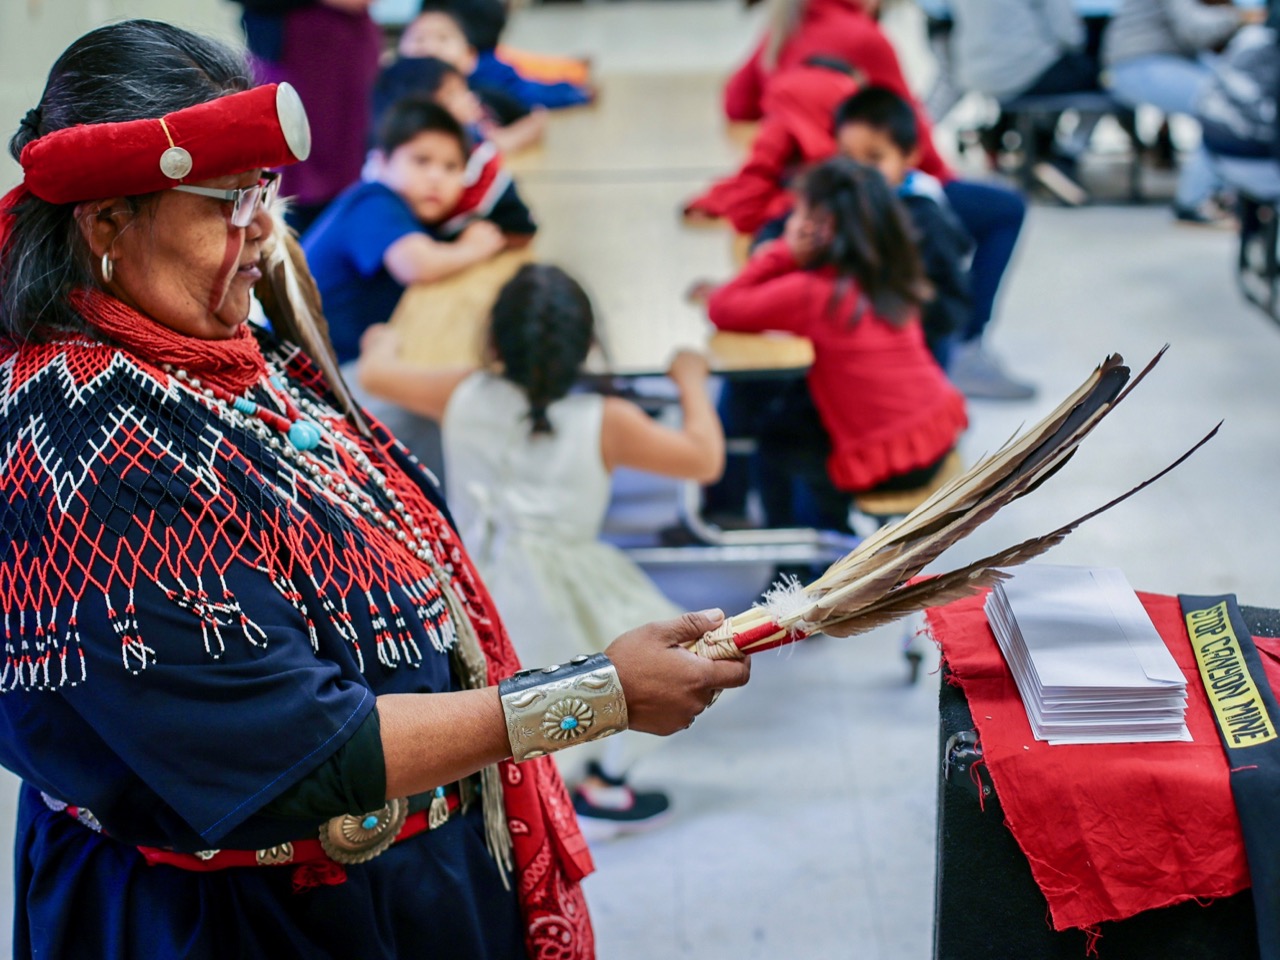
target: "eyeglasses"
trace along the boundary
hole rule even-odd
[[[232,204],[231,225],[237,228],[245,228],[249,226],[259,210],[269,207],[278,193],[280,180],[280,173],[266,173],[256,185],[238,189],[228,190],[182,185],[170,188],[173,190],[212,198]]]

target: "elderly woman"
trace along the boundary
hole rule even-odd
[[[578,880],[592,867],[549,751],[627,728],[663,734],[686,727],[720,689],[746,682],[746,664],[699,659],[681,646],[720,622],[717,611],[641,628],[618,638],[607,653],[520,673],[506,635],[429,479],[379,425],[365,426],[301,349],[245,322],[273,237],[267,206],[279,183],[271,170],[307,156],[310,137],[300,102],[288,86],[251,88],[243,61],[222,47],[164,24],[131,20],[78,39],[53,66],[43,97],[10,144],[26,179],[0,203],[0,420],[4,451],[0,595],[5,621],[0,761],[24,780],[19,804],[15,957],[591,957],[594,943]]]

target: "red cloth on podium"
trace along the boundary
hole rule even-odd
[[[1015,684],[982,611],[986,594],[928,611],[929,624],[955,679],[965,694],[980,737],[987,766],[1007,822],[1047,900],[1055,930],[1084,927],[1188,900],[1229,896],[1251,885],[1242,838],[1230,787],[1227,761],[1206,698],[1176,597],[1139,593],[1140,599],[1188,680],[1187,723],[1193,742],[1054,746],[1035,740]],[[1280,686],[1280,642],[1263,638],[1256,641],[1272,688]]]

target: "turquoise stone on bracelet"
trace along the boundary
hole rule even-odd
[[[318,445],[321,438],[321,432],[316,425],[308,421],[299,420],[294,422],[289,429],[288,439],[294,447],[302,451],[308,451],[313,449]]]
[[[361,827],[366,830],[373,830],[378,826],[379,820],[377,816],[373,814],[369,814],[361,822]]]
[[[567,716],[561,720],[560,725],[561,729],[568,731],[575,729],[578,725],[578,721],[575,717]]]

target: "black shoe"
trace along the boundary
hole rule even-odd
[[[703,515],[704,521],[723,530],[742,530],[753,529],[757,526],[745,513],[725,511],[706,511]]]
[[[1224,209],[1211,199],[1195,207],[1176,204],[1172,207],[1176,224],[1228,230],[1236,230],[1239,225],[1238,221],[1230,211]]]
[[[572,791],[572,801],[584,837],[589,841],[608,840],[625,834],[641,832],[665,822],[671,816],[670,801],[666,794],[658,791],[638,792],[627,785],[625,779],[606,777],[596,763],[588,763],[588,775],[598,779],[607,786],[600,787],[581,785]]]
[[[626,780],[625,776],[614,777],[607,774],[597,761],[593,760],[587,762],[585,769],[586,777],[597,779],[605,784],[612,787],[619,787],[626,786]]]
[[[659,529],[658,536],[659,543],[663,546],[672,547],[679,547],[704,544],[703,540],[684,524],[679,523]]]

